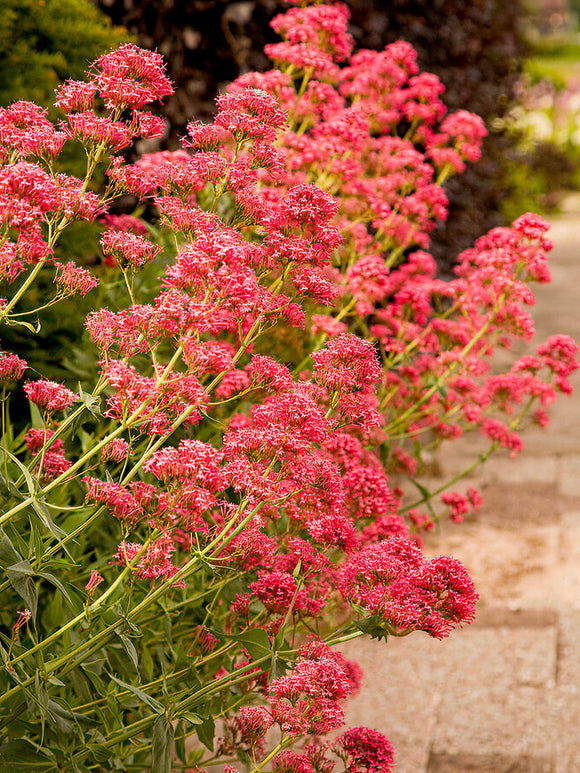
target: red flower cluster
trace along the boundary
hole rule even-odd
[[[109,529],[120,531],[111,563],[166,593],[183,566],[181,585],[195,581],[196,602],[188,612],[200,667],[222,649],[208,618],[219,614],[224,637],[265,651],[295,647],[284,641],[291,631],[321,630],[350,603],[357,627],[379,637],[422,630],[439,639],[474,618],[477,595],[465,568],[450,556],[426,559],[409,532],[435,525],[430,493],[420,485],[421,499],[403,508],[392,474],[421,475],[424,451],[473,429],[514,454],[522,447],[519,432],[531,405],[540,424],[558,392],[570,392],[569,376],[577,366],[575,342],[557,335],[504,373],[491,372],[493,350],[532,336],[530,281],[548,282],[546,221],[529,214],[484,236],[461,255],[454,279],[441,282],[428,250],[430,233],[446,215],[445,178],[478,157],[485,130],[479,119],[463,111],[446,116],[438,78],[418,72],[413,49],[405,42],[353,54],[346,6],[336,3],[293,8],[273,21],[285,40],[266,48],[277,65],[271,72],[244,74],[220,97],[213,124],[190,123],[181,150],[145,155],[134,163],[110,160],[108,195],[132,195],[155,210],[163,243],[175,245],[175,256],[166,255],[157,292],[127,275],[155,259],[159,250],[134,217],[105,215],[101,244],[106,264],[123,271],[130,297],[127,307],[95,309],[86,324],[100,357],[98,390],[82,399],[89,411],[103,396],[102,436],[87,447],[65,440],[87,487],[86,501],[116,517]],[[105,207],[84,181],[53,172],[52,162],[65,139],[77,139],[87,151],[89,171],[107,154],[164,131],[160,121],[140,108],[172,92],[159,55],[126,45],[95,62],[88,83],[70,82],[59,89],[57,104],[67,115],[56,130],[40,108],[21,102],[0,111],[0,274],[9,283],[29,271],[14,299],[0,304],[0,317],[18,325],[14,306],[44,265],[52,262],[56,236],[74,219],[93,220]],[[269,709],[245,706],[227,721],[221,751],[255,763],[272,723],[288,736],[322,734],[343,724],[341,703],[360,683],[360,671],[315,638],[303,646],[294,669],[269,681]],[[354,727],[327,744],[308,743],[301,753],[285,750],[271,762],[276,773],[331,773],[336,754],[352,773],[392,771],[393,755],[389,742],[375,730]],[[54,416],[81,398],[59,383],[41,380],[23,386],[28,399],[43,409],[51,428],[32,430],[24,438],[41,482],[68,479],[62,436],[72,419],[59,426]],[[55,263],[55,298],[87,292],[96,281],[84,268]],[[476,491],[442,493],[441,502],[457,522],[481,501]],[[267,667],[256,666],[236,682],[236,703],[244,703],[252,686],[264,689]],[[0,353],[0,379],[5,386],[22,377],[26,364],[14,355]],[[253,663],[249,653],[224,661],[234,672]],[[227,681],[227,668],[212,664],[218,691]]]
[[[62,411],[66,409],[79,399],[78,395],[57,382],[46,380],[39,380],[34,382],[29,382],[24,385],[24,390],[29,400],[40,407],[45,409],[50,412],[55,411]]]
[[[344,716],[338,702],[350,695],[351,689],[340,653],[330,650],[319,640],[313,639],[301,648],[301,658],[296,664],[294,671],[291,675],[281,677],[272,683],[270,702],[273,720],[278,724],[283,732],[292,735],[305,735],[325,733],[343,724]]]
[[[0,382],[6,384],[14,381],[18,381],[23,375],[27,367],[26,361],[14,354],[8,354],[0,351]]]
[[[395,536],[387,540],[366,547],[346,562],[341,571],[339,582],[340,591],[349,602],[385,622],[385,632],[395,635],[405,635],[414,630],[422,630],[439,639],[448,636],[456,625],[472,622],[475,616],[475,603],[478,597],[472,581],[464,567],[456,560],[447,555],[425,560],[419,548],[407,538]]]

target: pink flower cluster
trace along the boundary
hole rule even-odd
[[[558,392],[569,393],[577,348],[568,336],[555,336],[501,374],[489,365],[495,349],[532,336],[530,281],[549,282],[547,222],[525,214],[509,228],[495,228],[460,256],[454,279],[443,283],[428,252],[430,233],[446,215],[445,177],[477,158],[485,130],[480,120],[464,111],[446,116],[437,77],[418,72],[413,49],[405,42],[353,54],[346,6],[325,3],[294,8],[273,22],[285,41],[268,47],[275,69],[241,76],[219,99],[213,124],[190,123],[181,149],[146,155],[132,164],[113,157],[107,172],[110,195],[131,195],[155,209],[164,243],[175,244],[175,256],[167,255],[155,294],[128,279],[161,251],[131,217],[106,215],[101,243],[106,263],[124,272],[131,299],[125,307],[94,309],[86,324],[99,356],[99,394],[103,393],[103,434],[95,445],[77,453],[88,504],[114,516],[109,529],[120,531],[111,563],[140,580],[170,590],[193,581],[186,571],[178,584],[174,575],[189,562],[204,576],[191,615],[195,657],[212,659],[218,639],[203,610],[219,615],[224,636],[241,638],[256,629],[275,647],[292,631],[322,630],[350,604],[354,625],[374,636],[405,635],[419,629],[438,639],[474,619],[477,594],[465,567],[449,556],[426,559],[410,534],[435,523],[414,505],[404,509],[392,476],[421,474],[424,452],[471,429],[515,455],[521,448],[519,431],[531,405],[540,424]],[[41,109],[21,102],[0,111],[0,225],[6,238],[0,248],[0,270],[8,282],[53,260],[48,235],[72,219],[91,220],[104,212],[102,202],[80,180],[52,173],[50,164],[65,139],[79,139],[91,163],[163,128],[142,106],[172,92],[159,55],[128,44],[96,61],[87,83],[69,82],[58,90],[58,105],[67,114],[57,131]],[[266,692],[270,708],[245,706],[226,722],[221,751],[255,763],[271,724],[290,736],[323,734],[343,724],[342,701],[358,687],[360,672],[316,638],[304,645],[294,669],[277,678],[258,665],[239,681],[242,703],[252,690]],[[337,755],[352,773],[392,771],[394,754],[386,738],[370,728],[350,728],[329,744],[311,742],[299,753],[286,750],[271,762],[276,773],[330,773]],[[42,482],[65,476],[69,468],[55,415],[81,398],[63,385],[43,379],[23,385],[27,398],[43,409],[51,428],[30,431],[24,439]],[[55,265],[57,294],[87,293],[95,281],[85,270],[70,263]],[[442,493],[441,502],[455,522],[481,503],[476,491]],[[22,377],[26,364],[15,355],[0,353],[0,378],[6,386]],[[210,603],[204,594],[222,572],[227,593]],[[16,321],[6,301],[0,313]]]
[[[346,562],[342,568],[339,581],[339,589],[347,601],[385,622],[385,632],[395,635],[405,635],[414,630],[422,630],[439,639],[449,636],[455,625],[472,622],[475,617],[475,604],[478,598],[471,578],[460,562],[447,555],[426,560],[418,547],[406,537],[396,537],[369,545]]]
[[[89,82],[70,81],[57,89],[56,106],[66,113],[57,129],[48,118],[47,111],[32,103],[20,101],[0,110],[0,229],[2,233],[0,252],[0,278],[12,283],[29,265],[52,260],[54,235],[75,219],[93,220],[106,210],[98,195],[87,189],[87,182],[66,174],[54,172],[54,161],[68,140],[79,140],[89,156],[89,170],[106,155],[128,147],[136,137],[160,137],[166,128],[163,119],[139,109],[144,105],[171,94],[173,89],[165,74],[163,61],[158,54],[145,51],[132,44],[127,44],[95,61]],[[65,266],[57,265],[56,285],[62,295],[88,292],[97,281],[85,270],[69,263]]]
[[[14,354],[5,353],[0,351],[0,382],[6,384],[14,381],[18,381],[23,375],[27,367],[26,361]]]
[[[56,382],[48,380],[38,380],[24,385],[24,390],[29,400],[48,412],[59,411],[64,411],[79,399],[77,394],[60,384]]]
[[[330,650],[319,640],[312,639],[301,648],[301,657],[297,662],[292,674],[280,677],[272,683],[270,702],[273,720],[286,733],[292,735],[319,735],[343,724],[344,714],[338,702],[350,695],[351,689],[340,653]]]

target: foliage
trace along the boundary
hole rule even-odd
[[[560,392],[569,393],[577,346],[567,336],[555,336],[501,374],[489,367],[494,350],[532,336],[530,282],[549,282],[547,223],[529,212],[508,228],[494,229],[463,254],[453,281],[437,281],[428,236],[447,213],[442,183],[480,155],[483,121],[465,111],[446,113],[437,77],[418,71],[415,51],[406,43],[353,53],[345,5],[295,7],[272,22],[284,41],[265,48],[275,67],[266,73],[246,73],[219,97],[213,123],[190,122],[181,148],[125,162],[119,154],[135,140],[161,136],[165,122],[142,107],[173,93],[160,56],[128,44],[97,59],[84,82],[69,81],[56,91],[63,120],[55,127],[40,107],[21,101],[0,112],[0,265],[7,289],[0,311],[2,324],[35,335],[47,309],[80,296],[94,301],[87,325],[95,373],[83,387],[32,376],[16,353],[0,352],[2,399],[0,558],[3,607],[0,613],[0,763],[41,771],[150,770],[156,773],[218,763],[229,773],[238,766],[277,773],[389,773],[394,753],[386,737],[373,728],[348,728],[331,740],[325,735],[345,722],[342,703],[360,685],[360,669],[332,647],[363,634],[382,640],[421,631],[441,640],[474,618],[477,593],[465,568],[452,556],[424,557],[418,536],[444,516],[458,521],[481,501],[476,490],[453,490],[461,476],[430,492],[421,476],[424,453],[467,430],[481,433],[487,447],[466,469],[471,470],[502,446],[515,456],[521,448],[520,430],[531,422],[547,423],[547,409]],[[54,255],[62,233],[103,217],[101,275]],[[106,214],[116,197],[130,195],[156,209],[158,221],[147,229],[137,218]],[[53,171],[65,142],[80,143],[88,159],[84,180]],[[10,409],[21,389],[31,421],[15,430]],[[101,196],[89,189],[89,180],[106,163],[108,185]],[[396,475],[414,483],[417,499],[403,502]]]
[[[0,11],[2,22],[0,29],[0,105],[6,105],[16,100],[32,101],[48,108],[52,104],[55,88],[66,79],[82,77],[88,64],[104,50],[118,45],[128,38],[123,28],[113,26],[107,16],[87,0],[0,0]],[[91,307],[80,302],[71,307],[65,322],[60,311],[47,312],[39,338],[33,339],[13,329],[4,333],[4,345],[22,353],[32,367],[49,378],[63,379],[70,375],[62,364],[63,357],[70,356],[70,347],[79,343],[83,328],[83,320]],[[99,228],[72,229],[55,248],[65,254],[88,260],[97,254]],[[83,155],[78,148],[66,147],[57,160],[62,170],[77,175],[83,175],[84,162]]]
[[[3,21],[0,30],[0,105],[6,105],[18,99],[33,101],[45,107],[52,103],[53,90],[68,77],[77,78],[82,76],[89,62],[104,50],[119,45],[126,37],[125,31],[112,26],[108,18],[87,0],[0,0],[0,13]]]

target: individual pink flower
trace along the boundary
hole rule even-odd
[[[204,654],[213,651],[219,640],[211,633],[207,627],[203,625],[199,625],[196,629],[195,634],[196,644],[196,648],[200,650]]]
[[[85,587],[85,589],[89,598],[93,595],[96,588],[104,579],[96,570],[92,570],[90,578]]]
[[[13,625],[11,629],[12,635],[13,640],[17,639],[18,635],[18,631],[27,624],[30,619],[32,615],[31,611],[27,608],[22,611],[17,611],[18,616],[16,621]]]

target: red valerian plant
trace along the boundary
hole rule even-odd
[[[479,430],[490,443],[468,471],[502,445],[516,455],[525,421],[544,423],[557,392],[569,393],[577,346],[567,336],[556,336],[501,374],[490,369],[494,349],[532,335],[530,281],[548,281],[546,223],[530,213],[488,234],[460,257],[456,279],[441,281],[428,251],[430,232],[447,213],[442,181],[478,157],[484,126],[465,111],[446,116],[436,76],[418,73],[413,49],[405,43],[353,54],[346,5],[335,3],[294,8],[273,21],[285,40],[267,48],[275,69],[242,76],[218,100],[214,123],[191,122],[181,150],[145,155],[131,165],[116,154],[137,138],[161,135],[164,123],[141,108],[172,92],[160,56],[128,44],[94,62],[86,82],[68,82],[56,91],[63,118],[56,128],[38,106],[22,102],[0,110],[0,269],[5,286],[0,319],[34,334],[46,307],[99,287],[101,300],[86,319],[97,370],[92,385],[64,385],[37,377],[17,354],[1,353],[2,410],[0,556],[2,569],[0,759],[21,759],[36,770],[200,770],[206,765],[283,773],[372,773],[394,769],[390,742],[373,728],[350,728],[328,741],[323,736],[344,724],[342,702],[360,686],[360,672],[332,647],[364,633],[380,639],[423,631],[439,639],[474,619],[477,593],[465,568],[451,556],[424,558],[418,533],[440,519],[433,502],[439,500],[456,522],[481,501],[476,490],[448,491],[461,476],[432,493],[419,481],[425,452],[469,430]],[[58,239],[73,221],[100,219],[102,264],[92,270],[57,260]],[[86,177],[80,180],[54,170],[64,142],[79,142],[87,153]],[[154,225],[107,212],[119,196],[145,201],[158,215]],[[30,311],[35,279],[53,275],[55,292]],[[394,483],[406,476],[416,483],[421,497],[408,503]],[[108,184],[100,196],[90,189],[92,174],[104,162]],[[31,421],[10,411],[12,394],[29,400]]]

